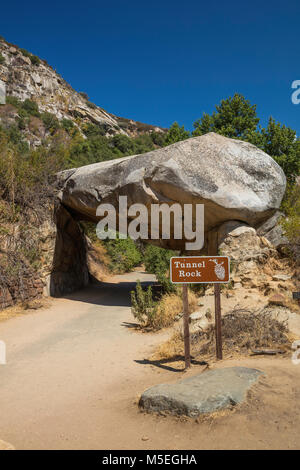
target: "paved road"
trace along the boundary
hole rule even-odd
[[[153,281],[153,276],[135,272],[113,278],[113,282],[91,287],[62,299],[52,299],[50,309],[44,309],[0,323],[0,338],[6,342],[7,350],[7,365],[0,367],[0,437],[19,448],[56,448],[71,447],[86,448],[90,445],[100,447],[104,421],[108,418],[107,431],[111,423],[109,416],[110,409],[114,407],[114,401],[122,400],[122,387],[136,378],[142,373],[143,365],[134,362],[143,358],[158,338],[133,332],[131,328],[133,320],[130,310],[130,292],[134,287],[137,278],[146,283]],[[138,390],[134,390],[133,398],[138,394]]]
[[[51,300],[50,308],[32,312],[0,323],[0,339],[5,340],[7,345],[7,365],[0,365],[0,439],[12,444],[18,449],[248,449],[300,448],[300,414],[299,410],[300,366],[295,366],[289,358],[234,358],[210,364],[212,368],[235,366],[255,367],[265,372],[265,377],[252,393],[249,403],[237,411],[195,423],[194,421],[144,414],[138,410],[137,399],[143,390],[158,383],[175,381],[183,376],[183,372],[171,370],[167,364],[151,365],[143,360],[149,357],[155,345],[165,339],[169,332],[154,334],[137,332],[132,329],[133,318],[129,308],[130,292],[137,277],[148,283],[152,278],[142,273],[133,273],[115,278],[99,287],[94,286],[73,294],[68,298]],[[202,372],[198,365],[193,367],[186,375],[193,375]]]

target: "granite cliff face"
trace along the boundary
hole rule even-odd
[[[118,117],[91,103],[85,93],[79,93],[72,88],[46,61],[41,60],[29,53],[27,51],[0,39],[0,53],[4,59],[0,63],[0,78],[6,85],[7,95],[16,97],[23,101],[26,99],[31,99],[37,103],[41,111],[52,113],[59,119],[65,118],[72,120],[74,124],[91,123],[102,126],[107,135],[122,134],[134,136],[144,133],[163,130],[161,128]]]

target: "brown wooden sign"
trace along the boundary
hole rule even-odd
[[[192,256],[190,257],[172,257],[170,260],[170,274],[171,282],[184,284],[185,283],[227,283],[230,279],[230,261],[228,256]]]

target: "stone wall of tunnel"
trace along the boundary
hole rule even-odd
[[[55,206],[55,212],[54,216],[56,225],[56,236],[53,260],[48,290],[50,295],[54,297],[58,297],[72,292],[77,289],[87,286],[89,282],[89,272],[87,262],[87,249],[85,237],[78,222],[66,208],[58,201]]]

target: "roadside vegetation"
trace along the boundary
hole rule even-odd
[[[240,355],[259,354],[259,351],[266,349],[272,349],[278,353],[282,354],[286,353],[290,354],[290,348],[292,336],[289,330],[287,320],[281,320],[276,317],[273,310],[267,307],[260,310],[244,309],[237,306],[222,317],[222,329],[223,351],[224,357],[231,357]],[[209,360],[215,358],[215,326],[213,322],[205,329],[199,329],[191,333],[191,352],[194,359]],[[182,330],[176,328],[169,339],[159,346],[151,359],[154,360],[161,360],[176,361],[184,355],[184,340]]]
[[[180,318],[182,314],[182,289],[176,288],[173,293],[167,293],[160,289],[154,293],[150,285],[145,291],[142,287],[140,282],[138,281],[135,291],[131,291],[131,297],[132,313],[134,317],[139,323],[140,327],[144,329],[156,330],[173,325],[176,319]],[[198,300],[195,294],[191,290],[189,293],[189,310],[191,314],[196,309]]]

